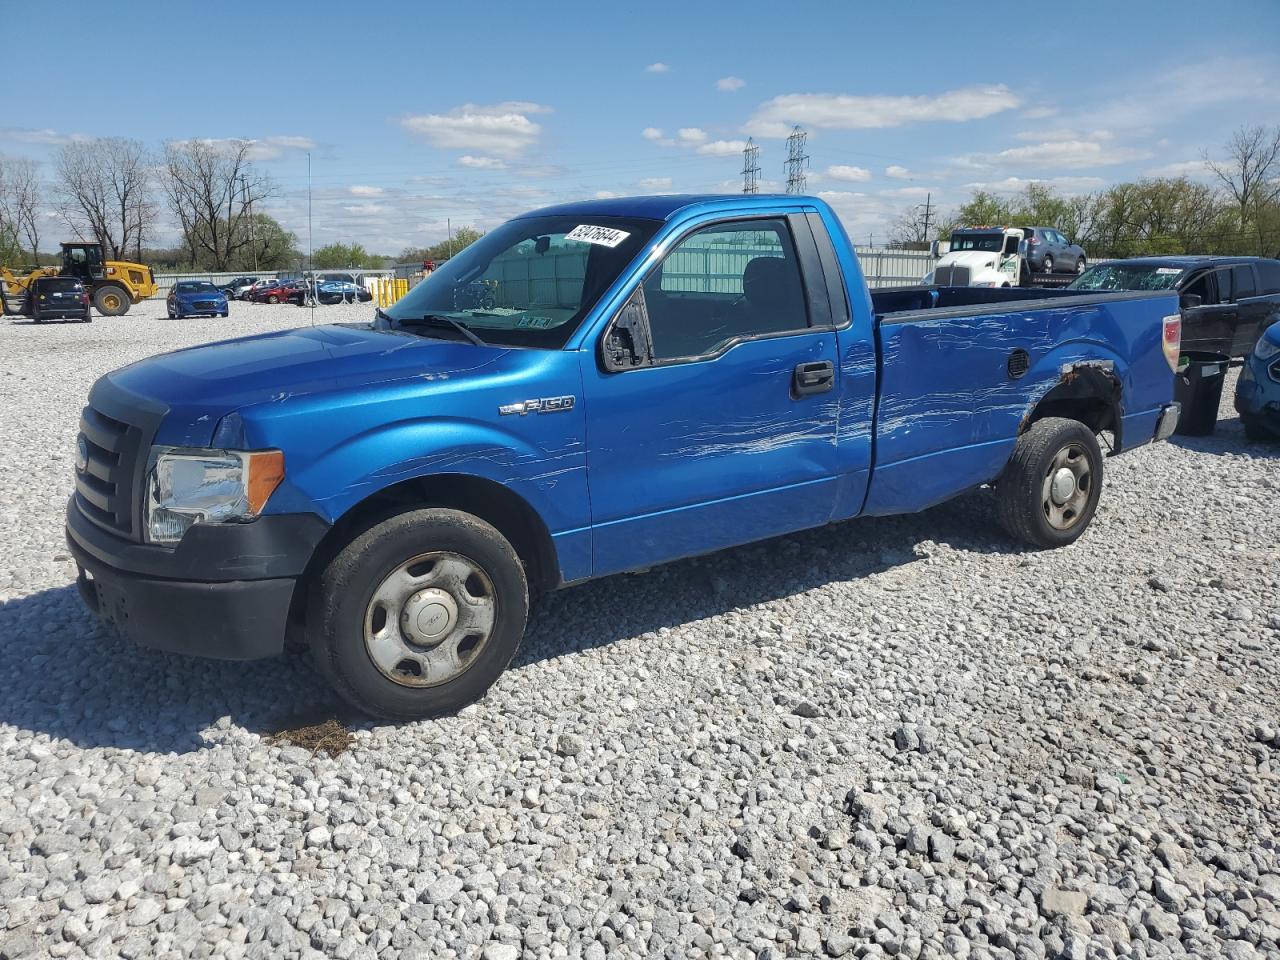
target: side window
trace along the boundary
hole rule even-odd
[[[1280,260],[1258,260],[1255,265],[1259,280],[1259,294],[1275,294],[1280,293]]]
[[[1214,279],[1215,271],[1206,271],[1187,283],[1182,290],[1183,294],[1199,296],[1202,305],[1212,305],[1217,303],[1217,287]]]
[[[1234,296],[1235,301],[1255,296],[1256,290],[1251,264],[1241,264],[1233,267],[1232,272]]]
[[[1212,302],[1220,304],[1228,304],[1234,301],[1232,290],[1231,275],[1231,269],[1221,269],[1213,272],[1217,285],[1217,298]]]
[[[679,242],[643,282],[654,360],[709,356],[735,338],[798,330],[808,327],[807,303],[794,244],[784,219],[768,219],[716,224],[697,231]]]

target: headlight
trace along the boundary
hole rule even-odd
[[[1254,353],[1257,358],[1262,361],[1266,361],[1280,353],[1280,344],[1267,338],[1262,338],[1257,341],[1254,349]]]
[[[997,282],[991,281],[985,281],[983,282],[975,282],[970,285],[976,287],[995,287]]]
[[[178,542],[189,527],[198,522],[212,523],[248,520],[258,515],[284,476],[284,454],[277,450],[251,452],[154,447],[147,485],[145,519],[148,541],[155,543]]]

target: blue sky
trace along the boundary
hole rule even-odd
[[[161,3],[135,0],[108,10],[99,3],[60,3],[58,49],[78,56],[49,63],[43,43],[11,43],[5,55],[10,94],[0,130],[0,153],[44,158],[70,137],[120,135],[156,146],[171,138],[249,138],[280,192],[266,208],[306,242],[306,153],[311,152],[315,245],[350,239],[389,254],[444,237],[446,220],[487,228],[520,211],[565,199],[615,194],[741,190],[741,143],[751,134],[761,148],[762,188],[782,189],[785,133],[796,122],[809,131],[810,191],[830,199],[857,240],[883,239],[892,220],[929,194],[946,211],[981,185],[1004,191],[1040,179],[1072,193],[1143,175],[1204,174],[1200,151],[1214,153],[1240,124],[1280,124],[1280,3],[1270,0],[1204,2],[1076,2],[1039,8],[950,3],[598,3],[544,1],[533,3]],[[10,38],[48,35],[50,9],[31,3],[5,13]],[[50,242],[67,231],[51,224]]]

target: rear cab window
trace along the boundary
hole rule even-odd
[[[38,282],[39,292],[50,293],[78,293],[83,292],[83,284],[75,278],[61,277],[53,277],[49,278],[41,278]]]

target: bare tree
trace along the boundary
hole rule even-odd
[[[31,251],[33,264],[38,262],[40,222],[41,188],[37,162],[28,158],[0,158],[0,214],[15,237],[23,238]]]
[[[1226,146],[1227,159],[1220,161],[1210,159],[1206,150],[1203,156],[1208,166],[1225,186],[1238,207],[1242,232],[1255,219],[1258,209],[1280,197],[1280,126],[1269,128],[1260,126],[1243,127],[1236,132]]]
[[[936,229],[937,223],[926,218],[924,205],[916,205],[902,212],[889,228],[889,243],[891,247],[907,250],[922,250],[929,249],[930,222]]]
[[[166,143],[162,180],[167,201],[182,230],[184,241],[194,264],[199,263],[217,271],[227,270],[239,252],[250,247],[255,241],[252,216],[253,204],[270,196],[272,189],[269,179],[255,170],[250,158],[251,140],[186,140]]]
[[[137,141],[121,138],[107,138],[88,141],[76,141],[60,147],[55,157],[55,167],[59,182],[60,213],[80,238],[91,237],[101,243],[110,258],[123,259],[131,248],[137,251],[157,212],[150,196],[151,168],[144,145]]]

